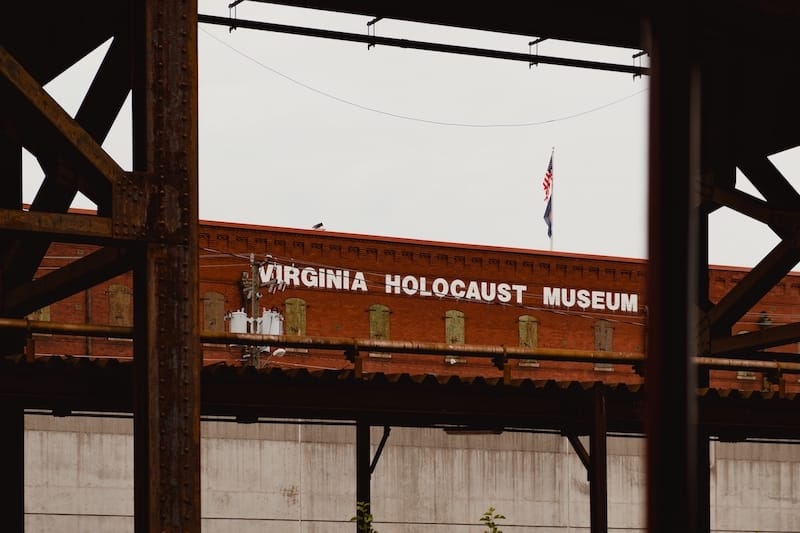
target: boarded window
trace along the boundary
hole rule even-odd
[[[284,322],[285,331],[287,335],[295,335],[302,336],[306,335],[306,309],[307,305],[304,299],[297,298],[288,298],[284,304],[285,309]]]
[[[596,321],[594,325],[594,347],[595,351],[613,351],[613,327],[610,321],[601,319]],[[598,363],[594,365],[595,370],[604,371],[613,371],[613,365],[608,363]]]
[[[740,380],[752,381],[756,380],[756,374],[752,371],[737,371],[737,379]],[[736,335],[746,334],[750,331],[745,330],[743,331],[738,331]],[[798,343],[798,352],[800,352],[800,343]]]
[[[520,347],[529,348],[536,348],[538,345],[538,321],[534,316],[524,315],[519,317],[518,321],[519,331],[519,343]]]
[[[527,315],[521,315],[518,320],[519,342],[519,346],[525,348],[534,348],[538,347],[538,321],[535,317]],[[538,361],[534,359],[523,359],[519,361],[519,366],[530,367],[539,367]]]
[[[203,299],[203,331],[224,333],[224,305],[225,299],[223,294],[217,292],[209,291],[204,294]]]
[[[448,310],[445,315],[445,342],[451,344],[465,344],[465,320],[463,312],[455,310]]]
[[[390,312],[389,307],[381,304],[374,304],[369,307],[369,316],[370,338],[375,339],[390,339]]]
[[[108,289],[109,309],[109,324],[116,326],[130,326],[133,324],[132,317],[132,296],[130,288],[124,285],[118,284],[111,284]]]
[[[29,314],[27,317],[29,320],[38,321],[51,321],[50,312],[50,306],[45,306]]]

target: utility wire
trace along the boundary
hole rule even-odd
[[[433,125],[472,128],[512,128],[540,126],[572,119],[596,112],[623,102],[647,91],[647,88],[641,90],[621,98],[593,108],[555,118],[538,121],[514,123],[467,123],[442,121],[395,113],[363,105],[358,103],[335,95],[309,85],[283,73],[236,48],[201,27],[200,30],[211,38],[244,58],[300,87],[343,104],[351,106],[365,111],[404,120]]]

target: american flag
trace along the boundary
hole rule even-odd
[[[545,202],[549,201],[550,198],[553,180],[553,157],[551,153],[551,157],[545,174],[543,179],[544,199]]]
[[[552,197],[553,175],[553,155],[551,152],[551,157],[543,180],[544,200],[546,202],[546,206],[543,218],[547,225],[547,234],[549,238],[552,238],[552,225],[553,221],[552,216]]]

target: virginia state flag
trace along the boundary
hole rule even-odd
[[[552,225],[553,221],[552,216],[552,200],[553,178],[553,155],[551,152],[551,157],[543,180],[544,198],[546,205],[543,218],[547,225],[547,234],[549,238],[552,238]]]

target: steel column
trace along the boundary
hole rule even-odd
[[[4,116],[0,118],[0,208],[4,209],[21,210],[22,206],[22,145],[12,132],[12,124],[8,117]],[[20,353],[24,344],[24,339],[21,335],[11,332],[0,332],[0,355],[6,354]],[[6,316],[6,296],[11,287],[5,276],[0,275],[0,312]],[[8,97],[7,91],[0,88],[0,102],[5,101]],[[9,241],[3,238],[0,241],[0,250],[5,249]],[[0,258],[0,274],[4,271],[5,260]]]
[[[647,399],[646,412],[648,488],[647,493],[647,525],[649,533],[668,532],[694,532],[696,528],[695,434],[697,414],[696,369],[691,359],[697,348],[695,297],[698,293],[697,251],[698,241],[700,123],[699,112],[699,75],[693,64],[696,59],[692,50],[694,35],[689,25],[692,18],[688,2],[659,6],[649,22],[651,60],[649,175],[649,273],[647,286],[649,321],[646,379]]]
[[[707,432],[702,430],[698,430],[697,439],[697,467],[696,471],[697,493],[697,506],[698,510],[697,517],[697,533],[710,533],[711,529],[710,519],[711,497],[710,493],[711,479],[710,450],[711,443]]]
[[[0,457],[2,457],[2,480],[0,484],[0,516],[2,516],[2,528],[4,532],[13,533],[22,533],[24,529],[24,421],[23,408],[19,405],[5,403],[0,409],[0,423],[3,429],[3,437],[0,441]]]
[[[4,116],[0,121],[0,208],[18,210],[22,208],[22,145],[11,133],[11,122]],[[0,102],[9,97],[5,91],[0,90]]]
[[[371,473],[370,468],[371,464],[370,447],[370,432],[371,428],[368,422],[362,420],[358,420],[356,426],[356,502],[368,504],[371,513]],[[359,531],[357,527],[356,531]]]
[[[134,19],[137,26],[134,49],[135,63],[133,104],[135,181],[129,186],[138,188],[138,197],[146,206],[147,218],[143,245],[139,247],[134,277],[136,391],[134,427],[135,529],[137,533],[200,532],[200,382],[201,354],[199,340],[198,284],[197,153],[197,8],[196,0],[144,0],[134,4]]]
[[[594,410],[594,421],[593,430],[590,436],[589,468],[590,486],[590,517],[591,533],[606,533],[608,529],[607,504],[607,431],[605,397],[602,384],[598,383],[595,387]]]

